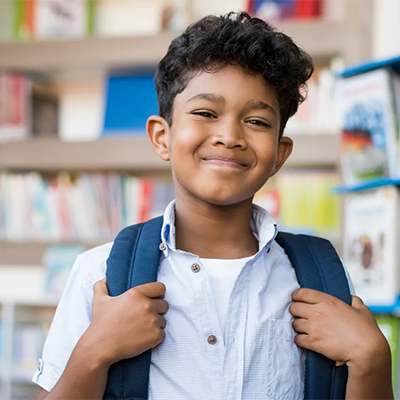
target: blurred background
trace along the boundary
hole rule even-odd
[[[268,21],[290,36],[314,58],[316,70],[308,86],[308,98],[288,124],[286,134],[294,139],[294,151],[283,170],[256,195],[255,202],[267,208],[283,230],[323,236],[332,241],[352,276],[357,292],[372,309],[392,348],[394,383],[398,382],[397,371],[400,308],[398,298],[400,288],[398,243],[400,202],[397,186],[399,182],[400,54],[400,0],[19,0],[0,0],[0,399],[33,399],[39,389],[30,381],[37,364],[55,309],[76,255],[84,250],[112,240],[121,228],[163,213],[164,208],[174,196],[169,165],[158,159],[147,141],[145,127],[147,116],[158,112],[153,76],[157,63],[164,55],[171,40],[190,23],[206,15],[243,10]]]

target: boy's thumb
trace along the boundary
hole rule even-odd
[[[94,285],[94,290],[93,288],[94,294],[94,296],[107,295],[108,295],[108,290],[106,281],[106,277],[101,280],[97,281]]]

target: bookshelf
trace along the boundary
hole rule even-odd
[[[33,364],[34,360],[30,358],[24,361],[32,365],[30,368],[23,368],[15,357],[14,350],[14,343],[17,338],[16,333],[17,328],[24,324],[30,324],[40,326],[44,324],[48,326],[53,317],[59,298],[50,297],[39,300],[26,298],[18,300],[0,299],[1,336],[2,352],[2,356],[0,359],[1,366],[0,383],[0,398],[4,399],[19,398],[30,398],[38,393],[39,389],[31,381],[32,376],[34,371]],[[30,343],[30,345],[37,345],[39,349],[42,343]]]
[[[77,40],[34,42],[0,42],[0,70],[13,70],[39,73],[54,79],[79,75],[83,72],[85,77],[104,73],[107,69],[155,65],[165,53],[169,44],[178,33],[165,32],[152,36],[110,38],[96,37]],[[46,174],[54,174],[60,171],[77,172],[128,172],[135,175],[169,175],[169,164],[160,160],[151,148],[146,137],[140,136],[84,142],[64,142],[57,140],[31,140],[0,144],[0,170],[17,171],[36,171]],[[333,57],[340,56],[348,63],[358,62],[371,56],[371,0],[352,0],[347,6],[348,12],[342,20],[291,21],[279,22],[276,27],[292,37],[301,46],[312,55],[317,64],[327,65]],[[40,323],[48,321],[54,312],[59,299],[25,300],[0,300],[1,336],[0,342],[4,351],[0,360],[0,399],[13,399],[23,392],[26,399],[39,390],[30,383],[31,374],[21,373],[15,365],[12,350],[17,325],[31,314],[34,321]],[[338,170],[340,161],[340,146],[339,135],[321,133],[315,135],[299,134],[294,136],[294,150],[285,167],[293,168],[321,168]],[[43,251],[52,243],[16,242],[0,241],[0,265],[16,266],[24,265],[41,266]],[[93,247],[101,243],[86,243],[87,247]],[[354,40],[348,40],[349,34]]]

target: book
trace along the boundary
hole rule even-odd
[[[153,73],[147,71],[139,72],[113,73],[108,76],[106,84],[106,96],[104,118],[104,123],[102,136],[131,135],[144,135],[146,126],[147,119],[150,115],[154,114],[158,115],[158,105]]]
[[[15,140],[25,140],[30,134],[29,123],[31,115],[30,101],[31,99],[31,82],[27,77],[21,74],[0,72],[0,142]]]
[[[296,0],[247,0],[247,10],[252,16],[269,21],[274,20],[288,18],[294,18],[296,11]]]
[[[400,206],[399,193],[397,187],[390,186],[348,194],[344,200],[344,248],[343,261],[352,278],[356,292],[367,305],[374,306],[391,305],[395,303],[399,290],[399,262],[398,239],[400,221],[399,216]]]
[[[298,19],[306,19],[315,18],[321,15],[322,7],[321,1],[319,0],[296,0],[295,5],[295,17]]]
[[[38,40],[59,39],[74,39],[83,37],[90,35],[94,32],[95,8],[96,0],[14,0],[12,9],[7,10],[9,14],[12,13],[14,17],[14,26],[12,36],[17,39],[25,40],[40,39]]]
[[[393,83],[395,72],[386,68],[381,68],[376,70],[338,80],[336,93],[338,113],[342,130],[342,154],[341,158],[344,184],[351,185],[364,180],[386,177],[399,177],[398,158],[399,136],[396,112],[396,106],[393,89]]]
[[[332,189],[339,181],[339,176],[335,172],[320,170],[302,171],[296,170],[286,170],[281,172],[264,186],[254,197],[254,202],[268,210],[273,218],[278,222],[280,230],[296,233],[310,234],[324,237],[336,243],[340,236],[340,207],[339,198],[332,193]]]
[[[14,73],[0,72],[0,142],[22,140],[32,137],[42,137],[57,136],[59,129],[58,125],[59,107],[58,97],[52,91],[48,82],[32,75],[30,76],[18,73]]]

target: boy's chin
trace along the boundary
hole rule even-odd
[[[220,196],[211,196],[203,197],[202,200],[206,203],[207,203],[211,206],[226,207],[230,207],[240,205],[248,202],[252,202],[252,200],[253,196],[249,197],[224,196],[218,195]]]

